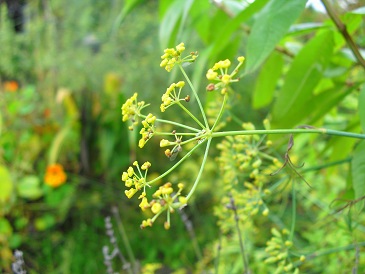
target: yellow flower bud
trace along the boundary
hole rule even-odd
[[[185,205],[185,203],[186,205],[188,201],[186,197],[185,196],[181,196],[180,195],[179,200],[180,203]]]
[[[168,140],[164,139],[163,138],[160,142],[160,147],[164,147],[170,145],[170,142]]]
[[[217,77],[218,75],[219,74],[211,69],[209,69],[206,75],[207,79],[210,80],[215,80]]]
[[[154,203],[151,208],[151,211],[155,214],[159,213],[160,212],[162,207],[160,203],[156,202],[158,203]]]
[[[227,74],[226,74],[222,76],[221,81],[225,84],[229,84],[231,80],[231,76]]]
[[[151,168],[151,163],[147,161],[147,162],[144,163],[141,167],[142,170],[147,170],[150,166]]]
[[[132,198],[133,196],[137,191],[137,189],[132,188],[128,190],[125,190],[125,194],[130,200],[131,196]]]
[[[134,169],[130,166],[127,171],[129,177],[132,177],[134,174]]]
[[[140,207],[142,211],[146,211],[144,210],[150,206],[146,197],[143,197],[141,203],[139,204],[139,208]]]
[[[241,56],[236,59],[241,63],[243,63],[245,59],[245,57],[243,56]]]
[[[127,180],[129,177],[127,172],[123,172],[122,175],[122,181],[127,181]]]

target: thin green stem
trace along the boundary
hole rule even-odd
[[[193,186],[190,191],[186,198],[189,200],[193,194],[197,186],[203,171],[207,158],[210,146],[212,140],[210,137],[207,142],[206,149],[205,148],[204,158],[203,158],[199,172],[193,185]],[[198,145],[200,145],[199,143]]]
[[[192,131],[198,132],[202,131],[198,129],[193,127],[188,126],[183,124],[168,120],[165,120],[163,119],[158,118],[155,120],[161,123],[163,123],[175,125],[179,127],[188,129]],[[145,118],[147,116],[142,115],[140,116]]]
[[[113,206],[112,208],[112,212],[117,223],[117,226],[120,233],[130,261],[132,266],[132,273],[136,273],[136,261],[130,244],[128,238],[127,234],[124,228],[124,226],[120,217],[119,211],[117,206]]]
[[[171,132],[154,132],[154,136],[171,136],[169,135],[173,136],[177,135],[182,136],[196,136],[197,133],[182,133],[176,132],[175,134]]]
[[[325,250],[319,251],[306,255],[306,260],[304,261],[308,261],[314,259],[318,257],[323,256],[330,254],[348,250],[356,249],[358,247],[365,246],[365,241],[363,242],[361,242],[347,245],[347,246],[332,248]],[[292,267],[296,267],[302,264],[302,263],[300,260],[299,262],[295,262]]]
[[[235,203],[234,199],[231,194],[229,194],[230,198],[230,206],[234,213],[234,219],[238,236],[239,240],[240,249],[241,251],[244,268],[244,274],[248,274],[250,273],[249,269],[249,265],[248,258],[246,253],[242,236],[241,231],[239,225],[239,217]]]
[[[293,178],[292,183],[292,215],[290,236],[289,237],[290,241],[293,241],[294,237],[295,226],[296,222],[296,197],[295,186],[295,182]]]
[[[221,118],[223,113],[224,109],[227,99],[227,94],[225,94],[224,97],[223,102],[220,109],[219,113],[211,129],[211,131],[213,131],[217,125]]]
[[[311,129],[287,129],[265,130],[251,130],[233,131],[215,132],[211,133],[211,138],[218,137],[232,136],[241,135],[254,135],[275,134],[286,134],[309,133],[313,133],[329,135],[337,136],[354,138],[361,139],[365,139],[365,134],[353,133],[327,129],[323,128],[314,129],[310,128]]]
[[[179,67],[181,71],[189,85],[192,90],[193,93],[195,98],[196,98],[198,104],[202,115],[204,120],[205,126],[205,128],[209,129],[209,125],[206,117],[205,112],[203,108],[199,97],[194,87],[182,66],[179,63]]]
[[[194,147],[185,155],[174,165],[172,167],[162,174],[154,179],[148,182],[149,185],[155,182],[169,174],[172,171],[178,166],[187,158],[192,154],[192,152],[196,150],[203,142],[201,143],[199,143]]]
[[[181,104],[182,103],[178,101],[177,103],[191,118],[203,129],[205,128],[203,124],[189,111],[186,107]]]

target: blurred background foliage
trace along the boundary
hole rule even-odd
[[[234,226],[232,213],[223,210],[227,187],[223,184],[224,170],[218,177],[219,150],[214,149],[192,204],[182,214],[174,214],[171,230],[164,231],[159,223],[143,231],[138,230],[142,217],[136,201],[126,200],[120,175],[134,159],[151,160],[156,174],[163,172],[169,164],[158,146],[159,140],[151,140],[145,150],[136,148],[137,136],[121,122],[120,106],[136,91],[142,100],[155,103],[149,110],[158,112],[160,97],[170,82],[178,78],[173,71],[170,76],[158,67],[162,50],[184,41],[189,51],[199,50],[198,62],[186,69],[197,87],[204,91],[207,82],[202,75],[218,60],[245,55],[247,59],[246,67],[224,120],[225,129],[234,130],[249,121],[262,128],[262,119],[269,117],[273,128],[291,128],[304,123],[355,132],[363,132],[365,120],[359,116],[358,98],[364,81],[364,71],[347,47],[345,41],[325,14],[305,5],[306,1],[283,5],[279,0],[236,1],[180,0],[145,1],[141,0],[109,1],[83,0],[79,1],[36,0],[19,2],[23,15],[11,21],[12,8],[2,3],[0,7],[0,82],[0,266],[4,273],[10,273],[14,249],[23,250],[27,273],[102,273],[106,271],[102,249],[110,241],[105,231],[104,218],[111,215],[120,249],[140,272],[153,273],[154,263],[161,273],[194,271],[201,274],[204,269],[212,269],[217,255],[218,238],[223,246],[218,273],[243,273],[236,231],[229,229],[223,234],[222,224]],[[356,234],[365,228],[363,216],[336,215],[329,225],[323,216],[332,214],[328,205],[337,198],[348,199],[359,198],[352,177],[364,181],[364,170],[351,168],[351,158],[358,141],[350,139],[297,136],[292,154],[297,163],[306,162],[305,177],[315,189],[299,188],[297,196],[300,201],[297,234],[299,248],[309,254],[322,248],[343,246],[364,241],[364,237]],[[268,228],[272,223],[282,228],[290,225],[292,195],[282,182],[288,182],[288,178],[269,179],[269,183],[280,187],[266,202],[272,206],[270,221],[257,217],[245,228],[252,263],[258,273],[270,273],[274,269],[262,265],[264,244],[270,237]],[[364,9],[360,1],[331,1],[359,48],[365,48]],[[332,253],[323,260],[312,260],[303,270],[321,274],[326,264],[328,273],[337,269],[339,257],[347,271],[351,266],[353,255],[341,249],[341,253]],[[191,185],[198,171],[201,155],[192,156],[170,179]],[[46,183],[50,165],[59,163],[68,176],[57,189]],[[270,137],[279,152],[271,152],[279,158],[285,153],[287,137]],[[217,95],[201,93],[208,113],[215,113]],[[163,114],[172,119],[185,120],[180,114],[170,111]],[[270,24],[275,25],[279,31],[274,35],[265,28]],[[357,152],[361,167],[363,145]],[[123,265],[115,262],[114,269],[121,269]]]

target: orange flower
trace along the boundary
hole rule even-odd
[[[18,90],[19,86],[19,84],[15,81],[7,81],[4,83],[4,87],[5,91],[12,92],[16,92]]]
[[[56,188],[60,186],[66,182],[67,176],[63,169],[62,165],[58,164],[52,164],[47,167],[46,173],[44,179],[45,183],[50,186],[54,188]]]

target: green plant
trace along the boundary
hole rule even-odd
[[[184,64],[194,62],[198,56],[197,52],[192,52],[186,56],[182,54],[185,49],[184,43],[180,43],[176,48],[168,48],[164,52],[160,66],[165,68],[169,72],[177,65],[188,84],[192,94],[182,92],[186,82],[182,81],[171,84],[162,96],[161,112],[165,112],[169,108],[175,105],[181,108],[196,126],[186,122],[177,122],[167,119],[161,119],[152,114],[145,115],[141,112],[149,105],[142,101],[137,101],[137,92],[126,101],[122,108],[123,121],[131,120],[130,130],[138,129],[140,120],[142,127],[139,132],[141,136],[138,147],[142,148],[155,136],[165,136],[174,140],[160,139],[160,147],[170,147],[163,153],[173,162],[181,151],[187,150],[186,154],[164,173],[155,178],[149,179],[147,174],[151,167],[151,162],[146,162],[140,166],[136,160],[122,175],[122,180],[129,189],[124,191],[127,197],[131,198],[140,191],[139,197],[140,201],[139,207],[144,211],[150,208],[152,217],[142,221],[141,228],[152,226],[159,216],[166,212],[165,228],[169,229],[171,225],[170,214],[186,206],[193,195],[201,179],[208,157],[212,140],[218,137],[224,137],[228,139],[219,145],[221,152],[220,160],[225,187],[225,191],[229,201],[222,200],[228,210],[233,210],[236,222],[232,226],[226,217],[230,215],[222,212],[218,215],[222,222],[220,226],[223,232],[230,233],[234,230],[238,232],[239,249],[243,259],[242,264],[237,266],[231,271],[236,272],[242,266],[246,274],[250,272],[250,267],[248,257],[241,234],[239,220],[245,223],[245,228],[250,223],[253,229],[255,226],[253,216],[260,212],[265,216],[269,216],[269,206],[264,200],[270,199],[272,191],[283,185],[283,179],[272,185],[268,179],[267,175],[274,175],[287,166],[310,188],[311,187],[298,171],[290,157],[290,152],[294,145],[293,134],[318,134],[361,139],[365,139],[365,135],[305,125],[295,129],[270,129],[269,120],[264,122],[266,129],[258,130],[250,123],[243,123],[244,130],[220,131],[216,130],[229,99],[234,94],[231,85],[239,80],[236,76],[244,61],[244,57],[238,57],[238,65],[230,70],[231,62],[227,59],[216,63],[206,74],[207,79],[213,82],[206,87],[207,92],[218,91],[221,95],[221,106],[212,124],[209,123],[197,91],[184,69]],[[277,262],[276,273],[293,271],[297,274],[300,270],[293,265],[293,255],[289,251],[293,244],[296,224],[296,185],[293,180],[291,197],[293,205],[291,229],[288,240],[283,242],[283,247],[274,239],[268,243],[267,251],[271,255],[264,262],[268,263]],[[167,182],[155,189],[155,184],[173,171],[193,153],[206,144],[200,168],[194,183],[186,195],[182,195],[185,186],[179,182],[176,189],[173,183]],[[273,145],[271,141],[264,142],[265,136],[273,134],[290,134],[289,142],[284,158],[284,162],[280,164],[278,159],[264,150]],[[192,102],[198,103],[202,121],[185,106]],[[160,131],[160,124],[167,124],[172,128],[171,132]],[[273,227],[273,234],[277,239],[282,238],[281,234]],[[306,259],[301,254],[298,266]],[[148,192],[151,187],[152,195]],[[285,251],[280,250],[285,246]]]

